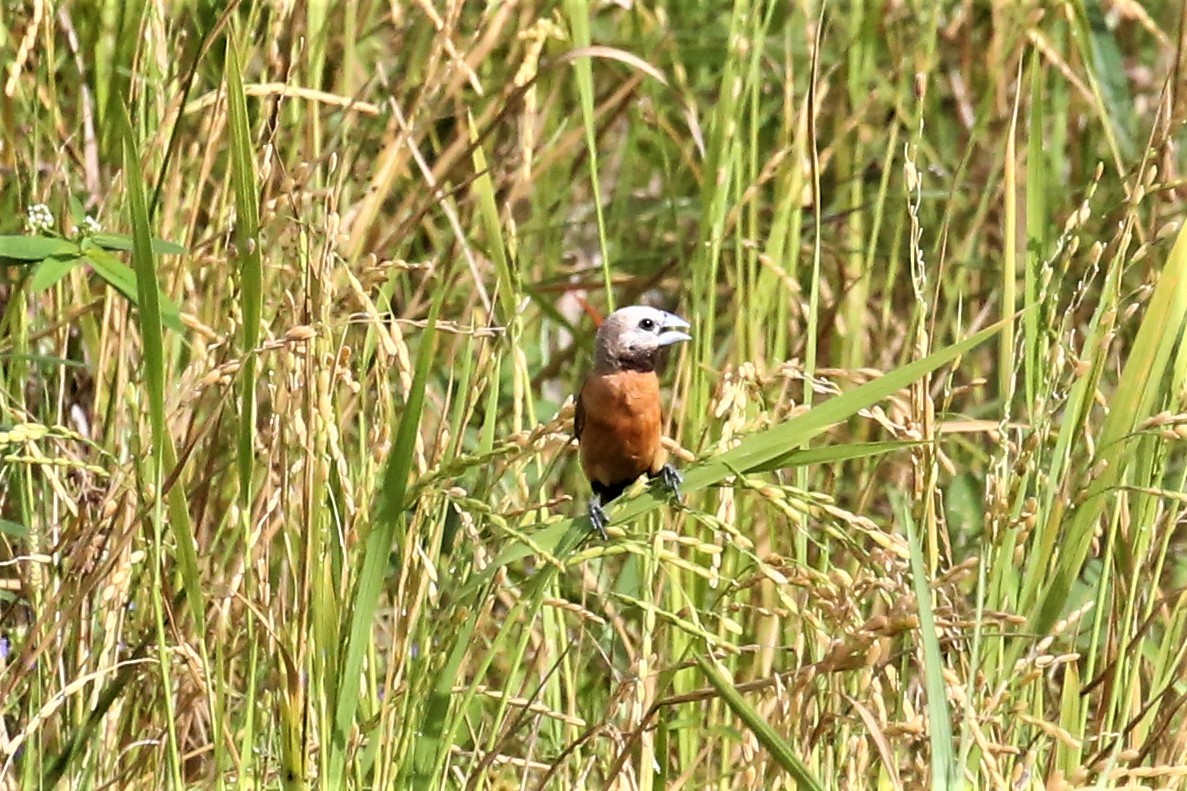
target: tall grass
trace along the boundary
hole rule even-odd
[[[251,3],[83,1],[0,11],[0,362],[0,776],[5,787],[422,788],[1171,788],[1187,786],[1187,588],[1180,523],[1187,517],[1184,186],[1183,13],[1179,3],[900,4],[654,3]],[[641,484],[610,508],[609,542],[592,537],[571,436],[571,398],[589,365],[597,317],[637,301],[663,305],[691,319],[695,337],[663,369],[670,449],[686,478],[678,504]]]

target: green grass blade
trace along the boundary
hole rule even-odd
[[[1006,151],[1004,166],[1004,248],[1002,256],[1002,316],[1014,318],[1017,308],[1017,256],[1018,240],[1017,217],[1017,126],[1022,93],[1020,88],[1016,92],[1009,126],[1005,143]],[[1015,322],[1011,319],[1003,329],[999,347],[998,378],[998,396],[1009,407],[1016,391],[1015,382]],[[1022,71],[1020,63],[1017,82],[1021,82]]]
[[[913,586],[917,602],[921,640],[924,656],[924,670],[929,722],[929,737],[931,746],[932,788],[937,791],[958,787],[959,775],[954,756],[952,729],[943,674],[944,666],[933,612],[930,583],[923,551],[907,502],[901,494],[896,493],[891,499],[897,519],[904,527],[909,545]]]
[[[1083,502],[1076,511],[1061,543],[1058,557],[1041,602],[1031,619],[1029,633],[1045,635],[1060,617],[1074,582],[1079,575],[1090,548],[1094,531],[1102,514],[1133,461],[1137,444],[1131,435],[1138,423],[1151,415],[1165,391],[1162,383],[1174,348],[1182,334],[1187,313],[1187,226],[1183,226],[1156,284],[1147,309],[1112,397],[1109,411],[1102,428],[1093,469],[1101,471],[1090,483]],[[1128,575],[1136,570],[1128,567],[1126,547],[1120,545],[1117,550],[1122,573]]]
[[[386,461],[382,485],[376,495],[375,521],[366,539],[353,607],[344,637],[346,648],[336,692],[333,727],[333,752],[328,761],[328,780],[332,787],[342,787],[349,735],[355,720],[360,696],[358,688],[364,657],[370,644],[373,625],[388,565],[389,554],[398,535],[396,530],[405,520],[405,495],[412,467],[415,445],[419,430],[425,392],[435,354],[437,318],[447,289],[439,287],[422,334],[412,384],[395,433],[395,439]]]
[[[696,660],[701,671],[709,682],[718,692],[729,707],[750,729],[758,740],[771,754],[776,760],[795,780],[798,788],[813,791],[823,791],[824,787],[795,753],[793,749],[763,717],[759,712],[750,705],[729,680],[720,674],[709,658],[697,655]]]
[[[908,449],[920,445],[921,441],[904,441],[893,441],[858,443],[796,450],[751,468],[748,472],[755,473],[767,472],[799,466],[851,461]]]
[[[263,274],[259,235],[259,191],[254,152],[242,70],[233,24],[225,39],[226,60],[224,73],[227,96],[228,130],[230,141],[230,177],[236,210],[235,223],[235,243],[238,262],[240,308],[243,323],[240,341],[242,367],[238,381],[239,399],[237,446],[238,498],[243,546],[249,546],[252,539],[253,474],[255,470],[255,441],[257,421],[257,402],[256,397],[258,362],[256,350],[260,342],[263,292]],[[247,698],[249,702],[257,695],[254,666],[256,660],[255,615],[249,610],[242,628],[253,649],[250,653]],[[255,707],[245,706],[238,724],[243,753],[249,753],[253,737]],[[240,788],[246,787],[248,773],[246,769],[240,779]]]
[[[1025,195],[1027,239],[1024,288],[1024,307],[1028,309],[1023,319],[1026,402],[1028,410],[1033,409],[1037,395],[1040,370],[1039,344],[1040,338],[1039,286],[1041,275],[1040,269],[1046,256],[1047,240],[1046,177],[1047,173],[1044,128],[1043,91],[1044,81],[1039,52],[1033,49],[1030,61],[1031,75]]]
[[[95,273],[135,305],[139,306],[138,285],[135,271],[126,265],[112,254],[101,248],[91,248],[86,253],[86,259],[91,265]],[[158,299],[160,303],[161,319],[164,326],[181,334],[186,329],[180,318],[180,310],[176,303],[164,293],[158,293]]]
[[[1090,74],[1100,96],[1102,114],[1121,156],[1128,162],[1134,155],[1134,136],[1132,130],[1132,119],[1136,117],[1133,101],[1128,88],[1128,75],[1114,33],[1106,19],[1106,12],[1099,0],[1080,0],[1090,54]]]
[[[448,754],[450,742],[443,739],[449,719],[450,704],[454,697],[453,690],[459,679],[462,664],[473,647],[471,640],[482,608],[475,608],[453,638],[453,645],[448,657],[437,673],[424,711],[422,724],[419,730],[420,736],[413,746],[411,788],[426,791],[441,787],[441,779],[437,770]]]
[[[226,41],[226,82],[231,153],[231,176],[236,208],[235,236],[238,255],[240,278],[240,292],[243,326],[240,348],[244,356],[241,378],[241,399],[238,444],[238,466],[241,506],[250,507],[254,452],[256,401],[255,397],[257,362],[254,352],[259,343],[262,308],[262,263],[259,245],[259,201],[256,169],[241,66],[233,34],[228,34]]]
[[[473,146],[472,157],[475,175],[472,188],[486,235],[487,250],[494,263],[498,286],[498,302],[502,312],[502,322],[506,324],[514,320],[519,292],[518,278],[514,269],[513,250],[509,251],[505,243],[496,198],[496,191],[473,117],[468,119],[470,130],[470,137]]]
[[[132,242],[128,235],[111,233],[100,233],[89,237],[89,241],[102,248],[112,250],[131,250]],[[185,246],[171,241],[153,237],[152,242],[153,251],[158,254],[185,255],[190,251]]]
[[[29,280],[28,287],[33,294],[42,291],[54,285],[85,260],[78,257],[51,257],[42,261],[34,268]]]
[[[611,278],[611,261],[608,249],[604,212],[602,202],[598,161],[597,120],[594,114],[594,90],[591,58],[578,58],[573,61],[586,146],[597,229],[602,272],[608,313],[615,309],[615,300]],[[591,43],[589,19],[590,11],[588,0],[565,0],[565,11],[574,45],[578,48],[588,47]]]
[[[162,598],[164,566],[162,491],[164,461],[163,456],[168,428],[165,416],[164,392],[165,382],[164,344],[159,291],[146,199],[135,138],[130,119],[125,115],[123,119],[123,160],[132,226],[133,247],[132,256],[136,279],[138,312],[143,361],[142,369],[151,429],[148,469],[150,476],[149,486],[152,498],[151,521],[153,528],[153,578],[156,590],[153,599],[157,630],[159,664],[162,683],[166,691],[162,697],[167,716],[168,750],[169,765],[173,781],[179,788],[181,781],[181,754],[176,729],[170,666],[172,661],[168,647],[169,642]]]
[[[1014,317],[998,322],[966,339],[899,368],[819,405],[789,421],[749,436],[736,447],[725,453],[711,458],[689,470],[686,476],[685,487],[690,492],[724,480],[736,471],[749,472],[765,464],[879,401],[899,391],[991,338],[1003,329]],[[634,516],[633,509],[629,506],[623,510],[623,518]]]

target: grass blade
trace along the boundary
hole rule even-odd
[[[1040,270],[1046,255],[1047,241],[1046,178],[1047,174],[1044,129],[1043,91],[1044,83],[1038,50],[1031,52],[1030,68],[1031,76],[1025,194],[1027,240],[1024,288],[1024,305],[1028,310],[1024,318],[1025,380],[1027,410],[1033,409],[1038,389],[1040,328],[1039,296]]]
[[[763,717],[759,712],[750,705],[729,680],[720,674],[708,657],[698,656],[695,660],[708,681],[718,692],[729,707],[751,730],[759,741],[788,773],[796,780],[797,787],[811,791],[823,791],[824,787],[795,753],[793,749]]]
[[[233,34],[228,34],[226,41],[226,84],[228,104],[228,119],[231,149],[231,176],[236,208],[235,236],[239,263],[241,304],[243,323],[240,349],[244,357],[241,378],[241,399],[238,444],[238,466],[241,506],[250,507],[254,452],[256,401],[255,396],[257,363],[254,351],[259,343],[262,306],[262,263],[259,245],[259,213],[257,177],[242,72]]]
[[[601,256],[601,268],[607,304],[607,314],[615,309],[615,300],[611,280],[611,261],[608,249],[604,213],[602,202],[598,161],[597,122],[594,113],[594,91],[591,58],[579,58],[573,61],[588,159],[592,195],[597,225],[599,249]],[[569,24],[573,42],[578,49],[588,48],[592,42],[589,21],[590,8],[588,0],[566,0],[565,11]]]
[[[150,478],[149,487],[152,499],[150,520],[153,528],[153,549],[154,611],[156,619],[159,666],[165,693],[162,698],[168,720],[168,756],[172,779],[178,788],[181,783],[181,759],[176,727],[170,666],[171,662],[162,595],[164,587],[164,553],[162,500],[163,454],[168,429],[165,417],[164,393],[165,371],[161,305],[143,180],[131,121],[125,113],[123,117],[123,160],[133,234],[132,259],[136,277],[138,313],[143,357],[142,369],[151,429],[148,465]]]
[[[1058,558],[1040,604],[1031,618],[1029,632],[1046,635],[1061,615],[1073,583],[1078,576],[1089,551],[1096,524],[1133,461],[1137,444],[1132,434],[1138,423],[1152,414],[1160,397],[1166,395],[1162,384],[1174,348],[1183,332],[1187,307],[1187,226],[1183,226],[1156,284],[1146,312],[1123,369],[1102,430],[1093,469],[1101,471],[1092,481],[1061,542]],[[1116,548],[1123,575],[1132,575],[1124,541]]]
[[[943,672],[944,668],[932,606],[931,589],[922,547],[905,497],[898,493],[892,500],[897,520],[903,525],[909,545],[913,584],[918,610],[921,640],[924,656],[924,669],[929,725],[929,738],[931,746],[932,784],[933,791],[945,791],[958,785],[958,771],[954,757],[952,731]]]
[[[377,505],[373,527],[367,537],[357,584],[353,609],[343,637],[346,645],[334,710],[332,753],[328,762],[328,779],[332,787],[342,787],[349,735],[355,720],[360,694],[358,689],[364,656],[370,643],[374,620],[388,564],[389,554],[397,537],[397,529],[405,520],[405,498],[424,401],[425,387],[430,374],[435,352],[437,318],[447,289],[438,288],[421,339],[412,384],[396,430],[394,442],[386,460],[382,486],[376,493]]]
[[[112,254],[101,248],[92,248],[86,252],[86,259],[91,265],[97,275],[127,298],[135,305],[139,305],[138,287],[136,273]],[[162,325],[179,333],[185,331],[185,327],[180,318],[180,311],[176,303],[165,294],[158,293]]]

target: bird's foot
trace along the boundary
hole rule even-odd
[[[600,497],[594,495],[590,500],[588,506],[588,514],[593,526],[603,541],[607,541],[609,538],[606,528],[609,522],[608,517],[604,510],[600,501]]]
[[[683,481],[683,477],[672,464],[668,463],[663,466],[658,475],[662,486],[673,495],[677,501],[680,497],[680,486]]]

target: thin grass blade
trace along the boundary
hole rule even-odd
[[[699,656],[695,659],[701,671],[729,707],[750,729],[758,740],[795,780],[798,788],[810,791],[823,791],[824,787],[796,754],[794,750],[762,716],[759,712],[750,705],[729,680],[719,673],[708,657]]]
[[[360,696],[359,687],[364,656],[370,644],[374,619],[388,566],[388,559],[400,527],[405,522],[405,499],[424,402],[425,387],[430,376],[435,353],[437,320],[446,289],[438,288],[422,334],[411,387],[395,433],[395,439],[386,461],[382,487],[376,493],[375,522],[367,537],[357,584],[354,605],[343,637],[346,645],[335,702],[333,752],[328,761],[328,780],[342,788],[349,736],[355,721]]]
[[[226,41],[226,81],[231,158],[231,176],[236,208],[235,234],[240,276],[240,294],[243,323],[240,348],[244,358],[242,368],[238,444],[238,468],[241,506],[250,506],[254,453],[257,363],[255,350],[259,342],[262,307],[262,261],[259,246],[259,200],[256,170],[242,72],[233,33],[228,35]]]
[[[905,497],[898,495],[891,498],[897,519],[904,527],[909,547],[914,591],[917,603],[920,626],[920,637],[924,654],[924,671],[929,723],[929,737],[931,746],[932,786],[933,791],[946,791],[957,786],[958,771],[953,750],[952,728],[943,673],[944,667],[931,599],[931,588],[923,550]]]

